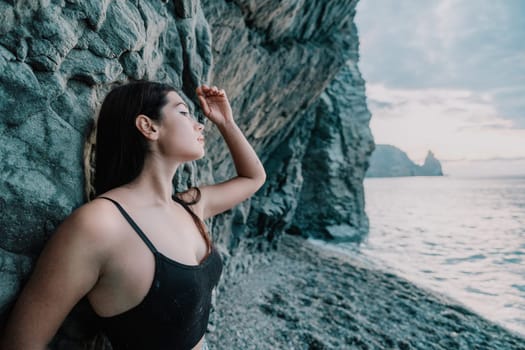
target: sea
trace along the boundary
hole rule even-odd
[[[432,177],[366,178],[364,182],[366,210],[370,223],[370,231],[364,242],[357,246],[350,243],[339,243],[336,248],[354,256],[357,251],[363,257],[381,268],[395,273],[423,287],[449,296],[480,315],[513,331],[525,336],[525,176],[482,178],[474,178],[445,176]]]

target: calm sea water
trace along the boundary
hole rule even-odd
[[[525,177],[492,178],[416,177],[399,178],[375,178],[365,179],[366,210],[370,220],[370,231],[368,239],[358,248],[363,255],[415,283],[452,297],[483,316],[525,336]]]

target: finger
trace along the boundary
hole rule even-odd
[[[204,96],[202,95],[197,95],[199,101],[202,109],[206,117],[207,116],[211,113],[211,112],[210,108]]]
[[[217,87],[215,86],[205,86],[205,88],[203,90],[205,96],[212,96],[216,95],[217,91]]]

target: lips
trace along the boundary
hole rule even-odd
[[[205,140],[204,137],[200,137],[197,139],[199,142],[203,142],[204,144]]]

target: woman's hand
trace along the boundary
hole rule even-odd
[[[203,85],[195,90],[202,108],[207,118],[216,124],[228,147],[236,169],[237,175],[229,180],[206,186],[199,187],[201,192],[201,200],[196,204],[197,210],[203,219],[207,219],[232,208],[252,196],[265,182],[266,174],[263,166],[256,153],[233,119],[230,105],[224,90]]]
[[[202,85],[196,89],[197,96],[205,116],[218,126],[223,126],[229,123],[234,123],[231,107],[225,92],[223,89],[219,89],[215,86],[210,87],[206,85]]]

